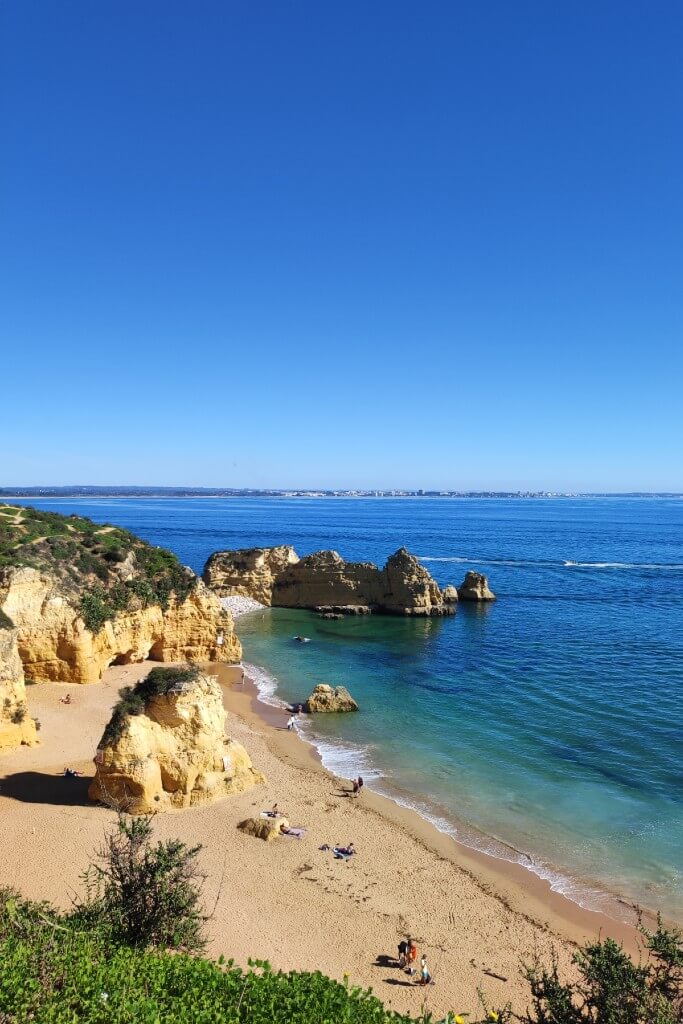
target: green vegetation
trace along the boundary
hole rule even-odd
[[[116,832],[107,836],[94,864],[83,875],[86,893],[85,901],[77,903],[72,919],[77,926],[105,930],[116,945],[197,952],[204,948],[203,928],[206,918],[200,909],[201,880],[196,870],[195,859],[201,847],[188,848],[183,842],[172,840],[151,844],[152,824],[149,818],[126,819],[121,815]]]
[[[120,737],[129,716],[143,713],[148,700],[155,696],[165,695],[173,688],[197,679],[200,673],[196,667],[188,665],[181,667],[160,667],[152,669],[146,677],[136,683],[134,687],[123,687],[119,692],[119,700],[114,707],[103,736],[103,742],[114,742]]]
[[[533,1004],[530,1014],[521,1019],[527,1024],[679,1024],[683,1019],[683,936],[677,929],[666,929],[658,918],[657,930],[653,933],[641,927],[648,955],[645,960],[636,964],[613,939],[588,943],[573,957],[581,976],[578,982],[571,984],[563,983],[559,976],[556,961],[548,967],[536,962],[525,970],[531,988]]]
[[[78,606],[87,628],[96,633],[119,612],[157,605],[166,610],[173,595],[181,602],[196,584],[196,578],[167,550],[149,545],[125,530],[112,526],[101,526],[88,519],[73,515],[68,517],[21,506],[0,505],[0,569],[9,566],[27,566],[48,571],[57,578]],[[7,625],[0,618],[0,626]]]

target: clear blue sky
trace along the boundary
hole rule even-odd
[[[0,5],[3,125],[0,332],[3,382],[0,484],[118,483],[247,486],[399,486],[472,488],[683,489],[683,7],[680,2],[401,2],[101,0],[6,0]]]

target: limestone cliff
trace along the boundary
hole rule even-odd
[[[276,576],[288,566],[300,561],[292,546],[280,546],[271,548],[255,548],[216,552],[210,556],[204,569],[203,576],[204,581],[219,597],[240,596],[250,597],[264,605],[271,605],[273,586]]]
[[[403,548],[394,553],[381,570],[372,563],[346,561],[335,551],[320,551],[300,559],[290,547],[273,549],[251,549],[248,562],[244,552],[218,552],[211,556],[204,571],[204,580],[211,585],[216,582],[218,593],[224,594],[223,584],[228,580],[232,590],[274,606],[281,607],[317,609],[327,615],[361,613],[369,611],[405,615],[444,615],[453,613],[452,601],[445,601],[437,584],[418,559]],[[251,566],[256,563],[265,569],[257,574]],[[239,567],[246,564],[244,571]]]
[[[7,617],[0,613],[0,753],[23,744],[32,745],[37,742],[36,724],[29,714],[26,702],[24,676],[17,644],[17,631]]]
[[[16,507],[0,506],[0,606],[16,625],[19,654],[27,677],[35,681],[58,680],[75,683],[97,681],[109,665],[151,659],[163,661],[238,661],[242,650],[233,629],[232,617],[198,578],[169,552],[149,546],[132,535],[112,527],[102,527],[78,517],[64,517]]]
[[[193,806],[243,791],[265,779],[254,767],[244,747],[225,735],[226,714],[220,688],[215,678],[203,675],[189,666],[185,668],[157,668],[133,688],[125,688],[102,738],[95,758],[96,775],[89,789],[91,798],[134,814],[141,814]]]
[[[458,589],[458,596],[461,601],[495,601],[496,595],[489,589],[487,576],[474,571],[468,571],[464,579],[462,584]]]

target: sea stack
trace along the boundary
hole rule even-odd
[[[132,814],[142,814],[192,806],[220,799],[265,781],[263,775],[255,770],[244,747],[225,735],[226,714],[220,687],[215,678],[202,674],[190,665],[183,667],[156,668],[133,688],[124,688],[100,742],[95,759],[96,775],[88,791],[91,798]]]
[[[475,571],[468,571],[461,585],[458,589],[458,596],[460,601],[483,602],[490,602],[496,600],[496,595],[489,589],[488,580],[486,576]]]
[[[347,562],[335,550],[323,550],[301,558],[290,547],[215,552],[209,559],[204,570],[203,579],[219,596],[245,595],[275,607],[313,609],[326,616],[377,613],[413,616],[439,616],[454,614],[453,600],[445,600],[437,584],[419,560],[403,547],[391,555],[382,570],[371,562]]]

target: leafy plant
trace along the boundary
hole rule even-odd
[[[622,947],[611,938],[587,944],[573,957],[581,976],[577,983],[566,983],[560,979],[556,958],[548,968],[537,961],[524,969],[532,991],[532,1009],[523,1019],[526,1024],[673,1024],[683,1021],[683,937],[678,930],[664,928],[660,917],[654,933],[640,926],[648,955],[644,962],[635,964]]]
[[[200,906],[202,880],[196,868],[196,858],[201,846],[190,847],[178,840],[152,843],[152,824],[149,818],[127,818],[119,816],[117,829],[107,836],[94,864],[83,875],[87,898],[75,908],[73,917],[76,924],[100,927],[111,936],[112,941],[130,946],[197,951],[204,947],[203,927],[207,919]]]
[[[129,716],[136,715],[144,713],[146,702],[156,696],[165,695],[173,688],[197,679],[200,671],[193,665],[180,666],[156,667],[144,678],[136,683],[134,687],[126,686],[119,691],[119,700],[113,707],[111,716],[103,735],[103,743],[115,742],[122,734]]]

